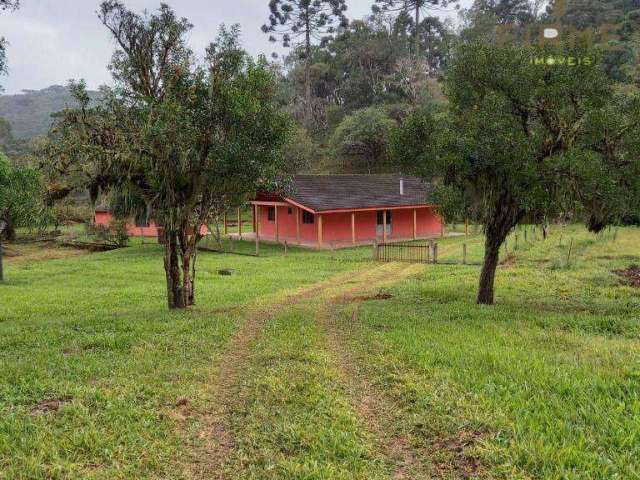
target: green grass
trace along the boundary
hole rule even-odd
[[[555,238],[529,246],[515,264],[498,272],[496,307],[477,307],[472,304],[477,280],[477,269],[459,267],[452,276],[450,267],[427,268],[424,275],[390,289],[395,298],[385,302],[366,302],[359,313],[360,322],[354,325],[348,310],[341,319],[342,330],[360,359],[366,374],[404,410],[405,429],[416,444],[428,448],[440,439],[470,431],[485,432],[469,451],[483,460],[489,473],[506,478],[638,478],[640,471],[640,299],[639,290],[623,286],[610,270],[639,260],[640,231],[627,231],[615,241],[594,241],[575,228],[564,232],[574,237],[578,260],[561,268],[553,268],[566,253]]]
[[[304,252],[304,261],[294,261],[295,251],[286,259],[276,253],[275,247],[263,247],[263,258],[202,253],[199,258],[197,307],[186,313],[167,312],[161,249],[154,244],[87,256],[33,263],[18,262],[20,257],[7,259],[6,280],[0,290],[0,478],[137,478],[149,475],[173,476],[170,460],[177,455],[181,439],[171,419],[165,415],[181,397],[197,403],[203,396],[204,385],[211,379],[217,358],[242,317],[244,307],[256,299],[323,279],[348,267],[339,262],[328,260],[326,255],[311,256]],[[66,398],[59,411],[32,415],[30,411],[41,402]],[[235,274],[230,277],[218,276],[217,268],[234,268]]]
[[[235,254],[201,253],[198,260],[197,306],[185,313],[166,310],[161,248],[135,240],[130,248],[104,253],[51,259],[74,251],[36,251],[33,246],[9,246],[25,255],[5,259],[6,282],[0,286],[0,479],[128,478],[189,478],[182,466],[211,401],[219,365],[253,304],[278,304],[273,316],[249,343],[247,357],[234,382],[234,396],[226,422],[235,441],[225,466],[229,478],[284,479],[392,478],[397,461],[389,458],[380,435],[399,436],[407,448],[417,453],[427,475],[458,479],[474,458],[473,475],[482,478],[639,478],[640,466],[640,290],[623,284],[611,270],[640,262],[640,230],[629,228],[594,237],[578,227],[552,227],[550,239],[525,242],[520,231],[517,251],[512,236],[501,258],[509,260],[498,271],[495,307],[477,307],[474,302],[479,266],[452,265],[462,259],[462,244],[467,242],[469,263],[482,260],[482,237],[478,234],[439,240],[441,265],[421,265],[411,277],[383,289],[394,295],[391,299],[339,304],[329,323],[321,320],[321,312],[341,294],[318,294],[293,305],[283,300],[285,292],[348,272],[373,270],[370,247],[318,252],[290,247],[286,258],[281,246],[261,245],[261,258],[253,257],[254,244],[234,241]],[[374,429],[358,407],[361,399],[352,387],[365,381],[369,394],[395,413]],[[348,287],[379,291],[376,281],[348,273]],[[326,328],[335,328],[336,338],[350,354],[348,369],[328,339]],[[230,278],[216,274],[221,267],[235,269]],[[467,439],[461,449],[450,447],[458,437]],[[567,260],[568,246],[573,237],[572,256]]]
[[[255,356],[252,362],[243,372],[244,377],[237,409],[232,420],[236,437],[240,440],[229,466],[230,476],[240,479],[282,479],[299,478],[370,479],[381,478],[379,464],[374,457],[371,442],[340,385],[340,377],[332,358],[323,343],[324,339],[315,322],[313,310],[297,308],[278,317],[268,325],[263,337],[254,347]]]

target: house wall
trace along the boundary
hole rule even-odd
[[[96,225],[103,226],[108,226],[112,219],[113,219],[113,215],[111,213],[107,212],[95,212],[95,218],[94,222]]]
[[[322,214],[323,220],[322,219],[323,243],[338,242],[347,242],[351,241],[352,230],[351,229],[351,212],[346,212],[344,213]]]
[[[438,235],[443,231],[443,223],[442,219],[435,211],[433,207],[422,208],[417,210],[417,237],[425,237]]]
[[[318,217],[314,218],[314,224],[302,224],[302,210],[291,206],[292,213],[288,214],[288,207],[278,205],[277,210],[279,241],[296,242],[296,215],[300,215],[300,235],[302,243],[311,244],[317,244]],[[334,213],[323,214],[323,244],[338,243],[343,244],[352,242],[351,212],[338,212]],[[392,211],[391,233],[387,235],[387,239],[411,239],[413,234],[413,209],[398,209]],[[368,242],[376,240],[377,222],[377,211],[355,211],[356,242]],[[439,235],[441,231],[441,219],[430,206],[416,209],[417,237],[425,237]],[[276,239],[276,226],[275,221],[268,221],[268,206],[259,206],[260,230],[260,237],[271,241]],[[383,235],[379,235],[377,239],[381,240]]]
[[[365,211],[363,212],[356,212],[355,218],[356,230],[356,241],[360,241],[364,242],[368,241],[372,241],[376,239],[376,229],[377,215],[376,211]]]
[[[138,236],[147,237],[156,237],[158,234],[158,225],[152,220],[150,220],[149,225],[145,227],[137,227],[135,224],[127,223],[126,227],[128,235],[134,237]],[[108,212],[95,212],[95,224],[104,227],[108,227],[113,219],[112,213]],[[200,232],[203,236],[209,233],[208,229],[206,225],[201,225]]]
[[[314,219],[314,224],[304,224],[302,220],[302,210],[294,206],[291,207],[291,214],[288,213],[288,207],[282,206],[277,206],[278,230],[278,236],[280,241],[286,240],[291,243],[297,242],[296,219],[296,215],[300,215],[300,238],[302,243],[315,243],[317,240],[317,219]],[[275,221],[268,221],[268,206],[258,205],[260,222],[260,237],[270,240],[276,240],[276,226]]]
[[[147,227],[138,227],[133,224],[126,224],[128,236],[154,237],[158,235],[158,227],[152,219]]]
[[[387,234],[387,238],[413,238],[413,209],[408,209],[406,210],[393,210],[391,214],[392,215],[392,219],[391,235]]]

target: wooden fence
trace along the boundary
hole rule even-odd
[[[426,263],[437,262],[437,243],[414,244],[398,243],[380,243],[374,245],[373,252],[373,256],[374,260],[385,262],[393,262],[397,261],[402,262]]]

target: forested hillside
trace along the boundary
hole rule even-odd
[[[72,100],[66,87],[54,85],[41,90],[26,90],[21,94],[0,96],[0,116],[8,121],[11,127],[11,132],[14,138],[21,139],[27,139],[32,137],[46,134],[52,122],[51,114],[60,111],[66,106],[71,104]],[[89,92],[93,99],[99,96],[98,92]]]
[[[491,43],[506,41],[537,43],[544,26],[557,25],[564,39],[577,37],[588,38],[602,50],[602,57],[596,63],[620,90],[637,91],[640,81],[638,57],[640,50],[640,4],[635,0],[553,0],[545,9],[541,3],[530,0],[475,0],[468,9],[458,8],[460,23],[456,26],[438,16],[444,4],[451,10],[462,5],[455,1],[413,1],[375,0],[370,17],[353,21],[321,37],[322,41],[306,46],[299,25],[288,24],[292,48],[281,69],[281,105],[299,124],[296,145],[308,145],[306,163],[308,170],[316,172],[373,172],[395,171],[388,153],[388,137],[414,110],[446,104],[448,100],[442,85],[452,58],[459,47],[478,40]],[[267,33],[282,32],[281,18],[275,15],[276,25],[264,25]],[[272,41],[279,41],[282,37],[272,36]]]

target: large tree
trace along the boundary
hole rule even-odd
[[[140,15],[130,11],[120,1],[110,0],[101,3],[99,18],[112,34],[118,46],[110,66],[116,87],[104,91],[104,101],[90,108],[87,94],[81,85],[74,90],[81,108],[64,111],[52,132],[56,147],[53,161],[64,181],[64,172],[91,169],[100,175],[90,175],[83,186],[93,191],[128,190],[143,198],[164,230],[165,244],[165,267],[169,308],[184,308],[194,303],[197,245],[202,236],[201,227],[213,221],[230,206],[240,205],[260,186],[276,177],[283,168],[281,147],[286,141],[290,127],[288,119],[274,106],[275,80],[265,61],[254,61],[239,47],[239,28],[222,29],[218,39],[207,48],[204,64],[197,64],[184,39],[191,26],[187,20],[178,18],[168,6],[162,5],[157,12]],[[57,191],[66,192],[67,186],[57,186]]]
[[[395,37],[389,27],[372,19],[368,21],[354,21],[335,38],[331,43],[327,45],[325,58],[318,59],[329,65],[334,73],[335,83],[335,94],[332,100],[348,110],[362,108],[378,103],[398,100],[397,92],[389,87],[389,80],[392,76],[397,62],[401,55],[406,53],[406,44]]]
[[[30,227],[38,224],[42,218],[43,206],[42,208],[40,182],[36,171],[28,168],[12,168],[6,156],[0,152],[0,281],[3,281],[2,254],[2,239],[15,240],[17,227]]]
[[[412,16],[413,38],[414,42],[413,49],[414,55],[417,57],[421,55],[423,51],[431,49],[429,45],[421,45],[423,38],[429,38],[431,26],[439,24],[437,18],[427,14],[426,22],[421,19],[421,14],[437,13],[450,5],[457,5],[460,0],[375,0],[374,4],[372,8],[374,13],[382,11],[389,12],[399,12],[402,14]],[[427,31],[425,36],[425,30]]]
[[[524,24],[534,22],[542,6],[542,0],[475,0],[470,10],[480,14],[493,16],[498,24]]]
[[[572,212],[583,216],[591,231],[598,231],[638,208],[640,195],[640,133],[636,127],[640,119],[640,98],[616,95],[607,78],[597,64],[598,58],[594,51],[577,47],[548,47],[543,50],[512,45],[500,47],[479,43],[459,47],[446,76],[446,88],[450,102],[448,110],[437,115],[430,112],[419,112],[406,122],[393,141],[392,153],[403,165],[442,182],[443,197],[456,200],[466,212],[483,223],[486,236],[484,261],[477,298],[479,304],[491,304],[494,300],[494,281],[500,248],[510,232],[520,223],[534,221],[563,212]],[[536,58],[545,58],[544,64],[537,63]]]
[[[349,24],[345,13],[347,9],[346,0],[270,0],[269,5],[270,14],[268,23],[262,26],[262,30],[269,35],[270,41],[274,42],[281,41],[283,46],[287,48],[296,43],[302,43],[302,55],[304,59],[305,87],[305,100],[306,122],[310,121],[312,97],[311,80],[311,67],[312,45],[315,40],[324,43],[330,40],[338,27],[345,27]]]
[[[358,159],[353,166],[369,174],[380,171],[386,166],[387,150],[387,144],[390,133],[397,124],[394,120],[390,118],[383,107],[370,107],[356,111],[342,120],[336,129],[331,139],[332,148],[336,155]]]
[[[404,15],[392,16],[380,13],[363,20],[353,21],[323,47],[313,47],[311,62],[311,85],[313,100],[313,125],[308,131],[322,141],[322,135],[331,132],[343,117],[355,110],[383,104],[418,104],[438,94],[438,85],[432,75],[435,68],[442,71],[448,51],[449,33],[443,24],[437,23],[424,30],[426,37],[422,43],[429,46],[424,55],[417,59],[410,54],[412,47],[411,29],[407,27],[407,19]],[[282,107],[304,122],[304,103],[295,100],[304,96],[305,82],[305,61],[292,54],[286,58],[286,74],[280,83],[283,94]]]

